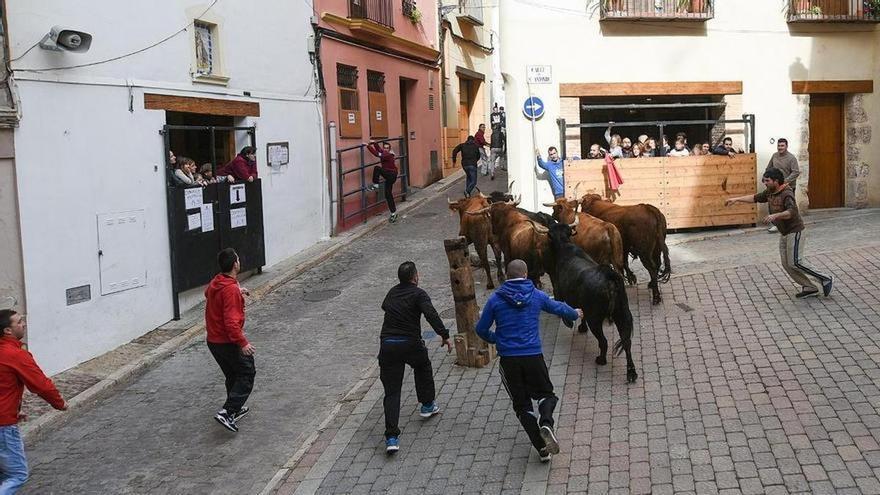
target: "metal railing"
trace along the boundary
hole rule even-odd
[[[789,0],[788,11],[788,22],[871,22],[876,23],[880,22],[880,0]]]
[[[363,222],[367,221],[369,211],[386,203],[381,188],[378,192],[367,191],[366,187],[372,183],[372,168],[381,164],[380,160],[372,155],[363,144],[353,146],[337,150],[338,184],[338,206],[339,210],[338,219],[340,225],[345,225],[349,219],[360,216]],[[398,152],[395,159],[399,170],[396,182],[400,184],[400,192],[394,195],[395,200],[401,198],[405,201],[409,187],[409,166],[407,144],[403,137],[384,139],[379,142],[389,142]],[[358,165],[345,169],[345,156],[356,153]],[[357,195],[361,196],[357,210],[347,211],[346,204],[353,204],[347,199]],[[356,174],[357,180],[353,182],[345,179],[352,174]],[[384,181],[380,187],[386,187]]]
[[[392,0],[349,0],[349,18],[369,20],[393,29],[394,25],[393,20],[393,12]]]
[[[714,18],[714,0],[602,0],[600,7],[600,20],[683,20],[704,21]]]
[[[482,25],[483,23],[483,4],[482,0],[459,0],[459,6],[458,11],[460,15],[467,17],[474,21],[476,23]]]

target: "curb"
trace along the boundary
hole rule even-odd
[[[70,419],[73,411],[79,411],[93,404],[98,400],[110,394],[113,390],[146,372],[150,367],[180,349],[187,347],[205,331],[204,323],[197,323],[134,361],[122,366],[100,381],[68,400],[68,411],[53,410],[21,426],[21,434],[24,441],[35,441],[52,428],[63,424]],[[252,289],[247,306],[258,304],[266,296],[282,285],[297,277],[333,256],[338,251],[388,225],[383,216],[374,216],[364,224],[347,233],[332,239],[339,239],[318,255],[297,265],[290,271],[283,273]],[[408,211],[419,207],[435,198],[450,188],[464,176],[464,172],[460,170],[422,190],[424,196],[402,204],[398,211]],[[328,424],[338,411],[334,409],[334,413],[321,424]],[[360,380],[345,397],[349,395],[361,384]],[[309,445],[315,441],[312,437]]]

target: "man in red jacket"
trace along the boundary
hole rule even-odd
[[[373,168],[372,184],[365,188],[366,191],[374,191],[379,189],[380,178],[384,178],[385,182],[384,196],[390,212],[389,222],[394,223],[397,219],[396,207],[394,199],[393,186],[398,177],[398,169],[395,162],[396,157],[389,142],[383,141],[381,149],[376,142],[364,143],[367,150],[376,157],[380,159],[380,165]]]
[[[206,302],[205,315],[207,334],[207,346],[224,374],[227,397],[222,409],[215,415],[215,420],[232,432],[239,431],[236,422],[250,410],[244,406],[252,390],[255,376],[254,349],[245,336],[243,330],[245,318],[243,294],[247,294],[246,289],[241,288],[237,281],[240,265],[238,256],[234,249],[226,248],[218,253],[218,263],[222,273],[215,276],[205,291]]]
[[[28,351],[22,348],[21,340],[25,335],[27,327],[24,316],[12,310],[0,310],[0,369],[0,494],[14,494],[28,480],[28,469],[22,440],[17,424],[19,420],[26,419],[20,413],[23,391],[25,386],[32,392],[40,396],[56,409],[66,411],[67,405],[52,381],[43,372]]]
[[[252,182],[258,177],[258,173],[256,159],[256,148],[252,146],[245,146],[237,156],[231,161],[219,169],[217,173],[218,176],[232,176],[235,180]]]

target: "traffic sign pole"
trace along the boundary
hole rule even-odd
[[[531,130],[533,147],[530,170],[534,170],[536,166],[537,142],[536,136],[535,115],[536,113],[534,109],[530,112]],[[533,211],[537,211],[538,195],[537,174],[532,174],[533,178],[532,185],[534,202],[533,207]],[[527,69],[527,87],[529,96],[529,100],[533,105],[531,85],[528,78],[528,67]]]

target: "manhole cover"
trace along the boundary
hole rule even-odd
[[[411,215],[412,217],[417,218],[428,218],[437,216],[437,212],[421,212],[423,213],[418,213]]]
[[[303,297],[303,301],[314,302],[318,302],[328,300],[336,297],[340,295],[341,291],[333,289],[328,290],[322,290],[310,292],[306,293]]]
[[[454,308],[449,308],[440,312],[439,314],[442,319],[452,319],[456,317],[455,308],[453,307]]]

